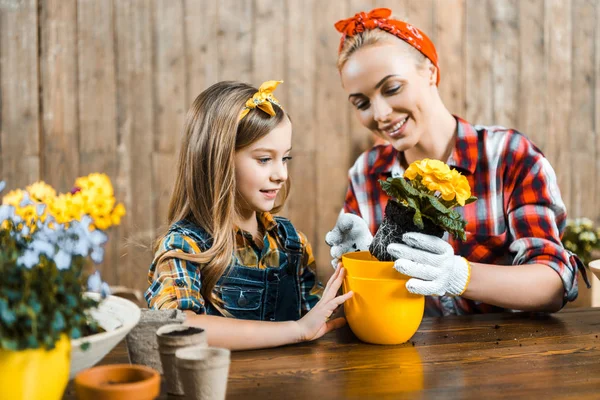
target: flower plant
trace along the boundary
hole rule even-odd
[[[445,231],[464,241],[466,223],[459,212],[453,209],[458,206],[464,206],[477,200],[471,193],[471,189],[466,177],[440,160],[424,159],[412,163],[406,170],[403,177],[397,177],[379,181],[382,188],[390,197],[386,207],[383,221],[374,238],[369,250],[379,261],[392,261],[391,257],[387,251],[387,245],[391,243],[401,243],[403,234],[407,232],[420,232],[441,237]]]
[[[114,225],[118,225],[125,212],[123,205],[116,202],[110,180],[105,174],[91,174],[76,180],[74,188],[69,193],[59,194],[50,186],[42,182],[37,182],[23,189],[13,190],[4,196],[0,208],[0,311],[0,350],[17,350],[41,348],[52,349],[63,334],[76,339],[98,329],[97,323],[92,319],[89,313],[99,302],[83,295],[86,289],[84,282],[85,268],[89,260],[98,263],[102,262],[107,235],[104,231]],[[100,292],[104,298],[110,291],[97,270],[87,278],[87,290]],[[0,191],[4,190],[4,183],[0,181]]]

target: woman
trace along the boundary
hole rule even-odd
[[[414,232],[402,237],[406,244],[391,244],[387,250],[396,260],[395,269],[412,277],[406,284],[410,292],[426,295],[426,315],[464,314],[511,309],[554,312],[577,297],[577,269],[581,269],[587,284],[585,272],[577,257],[562,248],[560,236],[565,226],[566,212],[552,167],[539,149],[523,135],[515,130],[492,126],[474,126],[449,112],[441,100],[438,89],[440,74],[435,47],[424,33],[407,23],[391,19],[391,9],[378,9],[335,23],[336,29],[342,33],[338,62],[342,85],[361,123],[387,142],[362,153],[349,172],[349,186],[342,213],[335,227],[327,236],[335,267],[345,252],[368,248],[371,238],[381,223],[388,198],[377,182],[390,176],[402,176],[409,163],[426,158],[441,160],[466,175],[478,201],[459,210],[467,222],[467,240],[462,242],[449,237],[448,241]]]

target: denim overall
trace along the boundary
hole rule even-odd
[[[302,257],[302,246],[297,231],[287,219],[275,216],[277,235],[280,248],[280,266],[263,269],[247,267],[239,263],[236,257],[232,257],[232,262],[215,286],[214,293],[223,300],[224,307],[234,318],[251,320],[278,321],[298,320],[301,316],[301,295],[299,277],[299,270]],[[174,224],[170,231],[177,232],[194,239],[203,252],[208,250],[212,245],[212,238],[205,230],[186,220],[182,220]],[[219,311],[206,301],[207,314],[214,315],[222,315]]]

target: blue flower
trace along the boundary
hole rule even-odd
[[[99,292],[101,291],[102,281],[100,274],[100,273],[97,269],[95,272],[88,277],[87,283],[87,287],[89,291],[94,292]]]
[[[29,249],[26,249],[17,259],[17,263],[19,266],[23,266],[29,269],[33,267],[39,263],[39,253]]]
[[[103,282],[101,286],[101,291],[100,289],[101,297],[104,298],[108,297],[111,293],[109,285],[105,282]]]
[[[59,249],[59,250],[54,257],[54,261],[56,265],[59,270],[64,270],[69,268],[71,264],[72,256],[68,253],[61,249]]]
[[[12,219],[15,215],[15,209],[13,206],[7,205],[0,205],[0,224],[9,219]]]

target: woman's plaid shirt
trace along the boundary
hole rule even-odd
[[[467,221],[465,242],[448,238],[457,253],[474,262],[507,265],[515,265],[532,263],[549,265],[561,276],[565,290],[565,302],[574,300],[578,295],[576,257],[562,247],[560,238],[566,224],[566,209],[561,197],[554,170],[539,149],[522,134],[514,130],[501,127],[474,126],[457,117],[458,133],[454,151],[447,163],[467,177],[473,193],[479,199],[474,203],[457,209]],[[349,172],[349,187],[345,198],[344,211],[359,215],[365,220],[374,235],[381,223],[388,197],[377,181],[392,176],[403,176],[404,170],[399,161],[400,153],[388,144],[375,146],[361,155]],[[499,308],[465,299],[442,296],[427,298],[426,315],[441,315],[499,311]]]
[[[176,258],[168,258],[157,265],[157,260],[166,252],[171,250],[191,254],[197,254],[201,252],[200,247],[193,238],[177,232],[171,232],[162,239],[149,270],[148,281],[150,285],[145,294],[149,307],[155,309],[172,309],[191,310],[199,314],[206,313],[205,301],[200,293],[202,278],[197,264]],[[280,246],[279,234],[276,228],[277,224],[270,213],[259,213],[259,223],[266,231],[263,242],[264,246],[261,250],[254,242],[251,234],[238,228],[236,232],[236,247],[234,255],[239,263],[250,268],[260,268],[279,267],[280,252],[284,250]],[[302,247],[303,254],[300,267],[298,271],[301,293],[301,306],[303,315],[314,307],[321,297],[323,288],[316,278],[316,267],[311,246],[304,234],[297,230]]]

